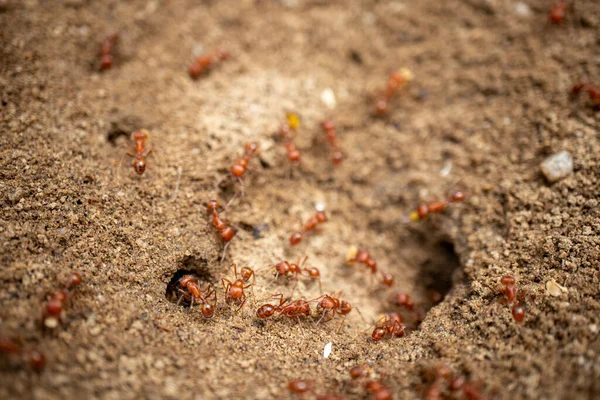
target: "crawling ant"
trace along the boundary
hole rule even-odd
[[[314,216],[309,219],[304,225],[303,230],[299,231],[292,234],[289,240],[291,246],[299,244],[302,240],[305,234],[315,229],[319,225],[327,221],[327,217],[324,211],[317,211]]]
[[[100,60],[99,70],[103,71],[112,67],[113,63],[113,49],[118,39],[118,33],[113,33],[105,38],[101,47]]]
[[[213,317],[215,312],[215,306],[217,302],[217,295],[215,290],[210,287],[209,283],[203,292],[201,291],[197,280],[194,276],[189,274],[182,276],[179,280],[179,284],[180,288],[177,290],[182,294],[177,302],[178,306],[183,299],[190,303],[190,308],[193,308],[194,301],[198,301],[202,303],[201,310],[203,317],[209,319]],[[214,296],[214,300],[211,304],[208,300],[212,296]]]
[[[238,311],[242,308],[245,303],[247,299],[246,295],[244,292],[245,289],[250,288],[252,284],[245,285],[249,281],[251,275],[247,273],[240,278],[238,278],[237,269],[235,262],[233,265],[235,279],[233,283],[227,278],[222,278],[222,282],[225,292],[225,299],[228,304],[234,303],[234,304],[238,305]]]
[[[227,60],[230,55],[227,51],[225,51],[218,49],[212,54],[204,55],[198,58],[190,65],[189,70],[189,74],[192,79],[198,79],[201,75],[206,74],[215,67],[221,62]]]
[[[355,380],[356,379],[367,376],[371,371],[371,369],[370,365],[366,364],[360,364],[354,366],[350,368],[349,372],[351,379]]]
[[[306,381],[302,379],[297,379],[290,381],[288,384],[288,389],[292,392],[296,394],[302,394],[307,392],[312,391],[311,385]]]
[[[436,400],[446,398],[442,396],[443,392],[448,391],[455,396],[460,396],[462,393],[462,398],[471,400],[475,400],[484,398],[481,392],[474,383],[470,381],[463,375],[456,375],[445,365],[439,364],[431,368],[425,369],[425,374],[432,382],[425,392],[425,399],[430,400]]]
[[[298,165],[301,159],[301,153],[297,146],[294,144],[293,140],[297,129],[300,125],[300,119],[298,115],[294,113],[289,112],[286,114],[287,124],[282,124],[279,129],[279,136],[282,141],[287,153],[288,161],[293,165]]]
[[[71,295],[70,291],[74,287],[78,285],[82,282],[82,276],[77,272],[73,272],[68,275],[63,289],[57,291],[50,296],[49,297],[44,310],[43,317],[43,325],[47,328],[53,329],[58,326],[62,316],[64,308]]]
[[[244,195],[243,179],[242,179],[248,169],[249,169],[248,164],[252,158],[258,154],[259,148],[257,143],[253,142],[250,142],[245,145],[244,150],[244,155],[234,163],[230,170],[230,176],[240,184],[241,188],[240,195]],[[228,177],[224,177],[216,184],[217,188],[220,185],[222,181]],[[237,195],[237,194],[230,200],[230,204]]]
[[[415,211],[410,214],[410,219],[413,221],[417,221],[425,219],[429,214],[434,213],[442,213],[446,209],[449,204],[459,203],[465,200],[466,196],[464,192],[460,191],[456,191],[449,196],[447,200],[443,201],[429,203],[427,204],[423,203],[419,205]]]
[[[395,304],[403,307],[411,311],[414,309],[414,302],[408,294],[400,292],[395,292],[397,293],[394,293],[393,297]]]
[[[393,393],[389,387],[378,380],[370,380],[365,383],[365,388],[373,395],[375,400],[391,400],[393,397]]]
[[[326,120],[321,123],[322,128],[326,136],[328,142],[331,154],[331,158],[333,165],[338,165],[342,162],[343,158],[343,154],[339,147],[336,132],[336,127],[334,122],[330,120]]]
[[[523,303],[524,299],[527,294],[527,290],[518,290],[516,286],[516,280],[511,276],[503,276],[500,281],[500,285],[497,290],[502,297],[501,302],[507,304],[512,304],[512,318],[518,323],[522,323],[524,320],[526,315],[526,311]]]
[[[549,14],[549,18],[551,22],[558,24],[562,23],[565,17],[566,13],[567,5],[567,1],[565,0],[559,0],[554,6]]]
[[[383,116],[389,111],[389,102],[394,95],[411,81],[414,79],[414,74],[408,69],[404,68],[391,74],[388,80],[386,88],[379,98],[375,101],[374,114],[377,116]]]
[[[405,328],[402,324],[402,320],[401,316],[397,313],[389,313],[384,316],[377,322],[376,326],[373,331],[371,337],[374,342],[378,342],[384,339],[385,336],[388,335],[392,337],[401,337],[405,336]]]
[[[348,265],[352,265],[356,263],[364,264],[373,274],[377,273],[378,269],[376,260],[365,250],[355,248],[357,247],[352,247],[348,252],[346,258],[346,262]],[[390,273],[381,271],[381,278],[380,283],[385,286],[389,287],[393,286],[394,276]]]
[[[588,95],[593,107],[600,107],[600,90],[597,89],[586,83],[577,83],[572,89],[572,95],[578,95],[582,91],[587,91]]]
[[[275,279],[277,279],[281,276],[285,276],[296,281],[296,286],[295,284],[292,293],[295,289],[298,281],[298,276],[304,273],[310,279],[318,281],[320,290],[322,291],[320,275],[320,270],[316,267],[309,267],[305,268],[303,267],[307,260],[309,256],[306,256],[301,263],[290,263],[284,260],[280,262],[275,265]]]
[[[352,305],[348,302],[344,300],[338,300],[341,293],[336,296],[324,295],[319,298],[320,300],[317,306],[317,312],[322,313],[321,317],[316,324],[320,323],[320,321],[324,319],[326,315],[330,315],[327,321],[332,320],[335,316],[337,314],[344,317],[350,313],[353,309]]]
[[[276,314],[292,319],[304,316],[307,317],[311,315],[310,302],[317,300],[315,299],[307,301],[305,300],[299,300],[291,301],[282,297],[284,296],[280,294],[274,297],[281,297],[278,305],[270,304],[265,304],[259,307],[256,313],[257,318],[262,319],[266,319],[271,317]]]
[[[143,175],[146,169],[146,158],[151,155],[152,155],[153,151],[152,150],[146,151],[146,147],[150,134],[148,130],[144,129],[141,129],[132,133],[131,138],[134,144],[134,152],[127,152],[126,155],[133,159],[132,162],[132,166],[136,174]]]
[[[220,237],[225,243],[221,260],[222,263],[224,260],[227,248],[232,240],[236,234],[235,230],[225,223],[221,218],[217,210],[219,206],[218,201],[213,199],[207,202],[207,212],[211,214],[211,219],[215,228],[219,234]]]
[[[34,369],[39,372],[43,370],[46,364],[46,359],[43,353],[35,349],[25,349],[18,345],[13,341],[9,339],[5,338],[0,338],[0,353],[15,356],[21,358],[22,361],[27,364]]]

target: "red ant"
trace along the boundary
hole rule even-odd
[[[298,115],[294,113],[289,112],[286,114],[287,124],[282,124],[279,129],[279,136],[283,142],[283,146],[285,147],[287,153],[288,161],[293,165],[298,165],[301,159],[301,152],[293,142],[293,138],[296,131],[300,125],[300,119]]]
[[[145,152],[147,141],[150,135],[149,131],[145,129],[141,129],[132,133],[131,139],[134,143],[135,148],[134,152],[128,152],[125,154],[133,159],[132,164],[134,170],[137,174],[141,176],[145,172],[146,168],[146,158],[151,155],[152,155],[153,151],[151,150]]]
[[[254,142],[250,142],[245,145],[244,151],[244,155],[238,160],[233,165],[230,170],[231,176],[240,183],[241,187],[241,195],[243,196],[244,193],[243,188],[243,182],[242,178],[245,174],[248,169],[248,164],[252,157],[255,157],[258,153],[259,149],[258,144]],[[226,178],[222,178],[217,184],[217,186]],[[232,199],[229,203],[230,203],[234,200]]]
[[[4,338],[0,338],[0,353],[16,356],[21,358],[23,362],[29,364],[31,367],[39,372],[39,371],[43,370],[46,364],[46,359],[43,353],[37,350],[33,349],[23,349],[13,341],[9,339]]]
[[[326,120],[321,123],[322,128],[324,132],[327,136],[327,140],[329,144],[332,160],[333,165],[338,165],[342,162],[343,158],[343,154],[338,145],[336,133],[336,127],[334,122],[330,120]]]
[[[371,270],[372,274],[376,274],[378,269],[376,260],[366,250],[358,249],[352,247],[347,254],[346,259],[347,264],[352,265],[355,263],[359,263],[364,264],[367,268]],[[394,277],[391,273],[387,272],[381,272],[381,279],[380,283],[388,287],[392,286],[394,281]]]
[[[308,220],[304,225],[303,230],[293,233],[290,238],[289,241],[292,246],[299,244],[302,240],[304,235],[314,229],[319,225],[327,221],[327,217],[324,211],[317,211],[315,215]]]
[[[429,214],[434,213],[442,213],[446,208],[449,204],[455,203],[459,203],[465,200],[466,195],[463,191],[457,191],[451,194],[447,200],[438,202],[434,202],[427,204],[420,204],[415,211],[410,214],[410,219],[414,221],[422,220],[426,218]]]
[[[414,79],[414,74],[408,69],[405,68],[391,74],[388,80],[386,88],[384,92],[377,100],[375,104],[374,114],[377,116],[381,116],[387,113],[389,106],[389,102],[395,93],[402,89],[407,84]]]
[[[212,213],[211,219],[215,228],[219,233],[220,238],[225,242],[221,262],[224,260],[227,248],[232,240],[236,234],[235,230],[229,226],[221,219],[218,210],[219,204],[217,200],[211,200],[206,203],[207,211],[210,215]]]
[[[82,279],[81,275],[77,272],[73,272],[68,275],[63,289],[56,292],[50,296],[47,303],[44,311],[43,320],[44,326],[51,329],[57,327],[62,315],[62,313],[70,296],[70,290],[81,283]]]
[[[397,313],[388,313],[380,319],[377,323],[375,328],[372,333],[371,337],[374,342],[378,342],[382,340],[387,335],[394,337],[403,337],[405,334],[405,330],[402,324],[402,320],[401,316]]]
[[[414,303],[413,301],[408,294],[399,292],[398,292],[394,294],[394,300],[395,304],[403,307],[411,311],[414,309]]]
[[[369,375],[371,371],[371,369],[370,365],[366,364],[360,364],[354,366],[350,368],[349,373],[352,379],[354,380]]]
[[[442,364],[440,364],[426,370],[426,375],[432,382],[425,394],[425,399],[430,400],[435,400],[442,399],[442,392],[444,392],[444,387],[452,393],[462,392],[462,396],[466,399],[475,400],[483,398],[481,393],[472,382],[468,381],[464,375],[454,375],[448,367]]]
[[[374,380],[370,380],[365,383],[365,388],[374,395],[375,400],[390,400],[393,398],[393,394],[391,390],[388,386],[384,384],[379,381]]]
[[[512,309],[512,315],[514,320],[518,323],[522,323],[524,320],[526,315],[526,311],[523,305],[523,300],[528,293],[524,290],[518,290],[515,285],[516,282],[513,276],[503,276],[500,281],[500,285],[497,290],[503,297],[501,301],[506,304],[513,304]]]
[[[298,318],[302,316],[308,317],[311,313],[310,306],[310,302],[316,300],[305,301],[307,300],[299,300],[291,301],[288,299],[284,299],[282,295],[280,294],[274,297],[280,297],[279,305],[267,304],[262,305],[257,311],[256,314],[259,319],[264,319],[272,317],[275,314],[281,315],[288,318]]]
[[[236,263],[232,264],[234,271],[235,281],[232,283],[228,278],[222,278],[222,283],[225,291],[225,295],[226,301],[229,304],[233,303],[239,306],[238,311],[242,308],[245,303],[247,298],[244,292],[245,289],[250,288],[252,284],[245,285],[254,274],[247,271],[243,274],[241,278],[238,278]],[[251,269],[247,267],[243,268]]]
[[[589,98],[595,108],[600,106],[600,90],[593,87],[586,83],[579,83],[573,87],[572,91],[573,95],[577,95],[583,90],[587,91]]]
[[[559,24],[564,20],[566,12],[567,5],[567,1],[565,0],[560,0],[555,4],[550,13],[549,16],[550,21],[554,23]]]
[[[185,298],[186,301],[190,302],[190,308],[193,308],[194,300],[198,301],[199,299],[202,304],[201,310],[203,317],[208,319],[213,317],[215,312],[215,306],[217,302],[217,295],[215,290],[210,287],[209,283],[203,292],[200,289],[196,278],[192,275],[184,275],[179,280],[180,288],[177,290],[182,294],[177,303],[179,305],[181,301]],[[214,301],[212,304],[207,300],[212,296],[214,296]]]
[[[301,379],[296,379],[294,380],[289,382],[288,385],[288,389],[292,392],[296,394],[302,394],[307,392],[312,391],[311,385],[306,381]]]
[[[341,293],[336,296],[323,295],[315,300],[320,300],[317,306],[317,311],[322,313],[321,317],[316,324],[320,323],[320,321],[324,319],[326,315],[330,314],[331,316],[327,321],[331,320],[338,314],[345,317],[347,315],[351,312],[353,308],[351,304],[344,300],[338,300]]]
[[[204,55],[198,58],[190,65],[189,70],[189,74],[192,79],[198,79],[201,75],[206,74],[211,70],[219,63],[223,61],[228,59],[230,55],[227,51],[224,51],[219,49],[212,54]]]
[[[299,274],[306,273],[308,278],[318,281],[320,290],[322,291],[321,281],[320,276],[320,271],[317,267],[313,267],[303,268],[308,256],[306,256],[301,263],[290,263],[287,261],[282,261],[276,264],[275,267],[276,274],[275,275],[275,279],[277,279],[281,276],[289,276],[287,277],[296,280],[296,284],[293,289],[292,294],[295,289],[297,284]]]
[[[112,67],[113,61],[113,48],[116,43],[118,39],[118,34],[114,33],[106,37],[104,41],[101,49],[100,58],[100,63],[99,70],[103,71]]]

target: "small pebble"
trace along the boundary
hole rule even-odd
[[[522,2],[516,2],[514,6],[514,11],[517,16],[522,17],[528,17],[531,15],[531,11],[529,7],[526,3]]]
[[[332,89],[328,88],[321,93],[321,100],[324,104],[326,106],[330,109],[334,109],[335,108],[337,103],[336,100],[335,95]]]
[[[565,151],[561,151],[545,159],[540,165],[541,171],[547,180],[552,183],[560,180],[571,174],[573,171],[573,161],[569,152]]]
[[[555,282],[556,281],[552,279],[548,281],[547,281],[545,287],[546,285],[546,290],[547,294],[556,297],[560,296],[562,293],[567,292],[567,289],[564,287]]]

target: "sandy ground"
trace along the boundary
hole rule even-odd
[[[378,1],[171,1],[1,0],[0,5],[0,232],[1,248],[0,335],[46,352],[47,368],[39,374],[2,355],[0,398],[288,398],[287,382],[300,377],[310,380],[318,392],[368,399],[365,388],[350,381],[347,371],[353,365],[368,361],[399,398],[422,398],[426,384],[422,370],[441,362],[477,383],[489,398],[592,398],[600,396],[599,212],[600,120],[586,98],[570,98],[571,85],[582,79],[600,84],[600,3],[578,0],[561,26],[548,23],[549,0]],[[338,321],[318,324],[288,320],[257,321],[254,314],[262,299],[292,290],[284,280],[272,284],[274,262],[305,257],[321,270],[324,292],[338,292],[364,315],[352,312],[338,333]],[[211,320],[166,299],[167,285],[178,270],[191,270],[217,287],[233,262],[258,269],[254,290],[240,313],[224,303],[220,288],[217,315]],[[240,230],[220,263],[222,249],[202,205],[212,197],[226,203],[235,188],[214,188],[250,140],[259,142],[262,152],[245,184],[245,196],[236,200],[223,215]],[[434,288],[447,296],[429,311],[419,329],[402,338],[373,343],[368,338],[379,313],[397,310],[388,299],[396,289],[411,294],[419,304],[428,304],[427,291]],[[82,271],[84,283],[76,289],[62,326],[49,333],[39,328],[44,299],[74,270]],[[391,70],[410,67],[416,78],[394,102],[386,119],[370,117],[372,93],[383,87]],[[303,118],[297,141],[304,158],[290,180],[284,148],[272,137],[287,110],[296,110]],[[130,143],[127,135],[138,128],[150,129],[153,156],[142,179],[118,164]],[[387,289],[372,281],[364,268],[345,266],[345,254],[352,245],[370,250],[381,268],[396,275],[395,289]],[[508,273],[528,292],[525,323],[514,323],[509,306],[498,303],[497,284]],[[469,194],[466,202],[423,222],[408,222],[407,216],[419,202],[438,200],[457,188]],[[194,54],[217,47],[231,51],[231,58],[198,82],[186,74]],[[555,184],[547,183],[538,166],[548,156],[564,149],[572,153],[575,172]],[[287,237],[323,203],[330,218],[321,231],[291,249]],[[326,117],[336,121],[346,160],[334,169],[318,123]],[[120,34],[115,66],[102,74],[96,71],[101,40],[114,31]],[[318,285],[301,280],[294,297],[318,297]],[[557,296],[548,295],[544,285],[551,279],[568,289]],[[329,108],[321,99],[326,88],[334,92],[337,106]],[[329,359],[322,356],[327,342],[334,344]]]

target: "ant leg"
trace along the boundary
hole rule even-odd
[[[328,310],[324,310],[322,315],[320,319],[314,324],[317,325],[318,325],[325,316],[327,314]]]
[[[236,313],[239,312],[244,305],[247,299],[246,295],[244,293],[243,295],[243,300],[242,302],[236,311]]]
[[[225,206],[223,211],[225,211],[234,201],[237,198],[238,194],[239,193],[234,193],[234,195],[232,197]]]
[[[365,324],[367,324],[367,322],[363,315],[360,311],[359,308],[355,307],[354,308],[358,313]]]
[[[346,318],[342,318],[338,327],[336,330],[336,333],[339,333],[340,331],[343,326],[343,325],[346,320]]]
[[[237,181],[239,182],[240,188],[240,197],[244,197],[245,194],[244,189],[244,185],[243,181],[241,177],[236,177]]]
[[[296,317],[296,319],[298,322],[298,323],[300,330],[301,334],[305,339],[306,337],[301,321],[299,317]]]
[[[221,259],[221,263],[224,262],[225,254],[226,256],[226,251],[231,242],[229,240],[225,245],[223,251],[222,257]]]

